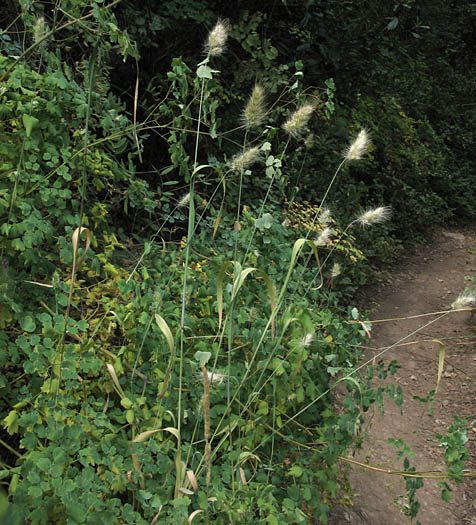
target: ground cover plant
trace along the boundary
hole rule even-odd
[[[167,75],[167,93],[139,120],[137,80],[132,113],[112,91],[109,64],[117,59],[138,61],[136,46],[118,26],[111,4],[70,0],[51,8],[40,2],[26,2],[11,25],[22,28],[23,42],[11,38],[7,27],[1,36],[0,97],[2,148],[0,191],[1,234],[0,387],[3,420],[1,478],[8,487],[9,505],[2,510],[12,523],[302,523],[314,518],[325,522],[332,502],[350,498],[337,461],[361,437],[361,416],[386,393],[398,402],[402,393],[393,386],[374,388],[373,374],[387,375],[396,369],[357,365],[369,327],[356,309],[342,305],[364,274],[365,242],[359,241],[371,226],[387,222],[392,211],[383,204],[355,211],[351,217],[333,212],[332,190],[373,151],[372,141],[359,118],[333,155],[334,167],[312,204],[302,198],[298,176],[313,142],[313,118],[329,125],[334,115],[333,84],[330,80],[318,91],[305,88],[302,61],[280,71],[279,93],[251,80],[233,117],[220,106],[225,93],[219,70],[228,35],[239,30],[219,21],[208,34],[200,62],[194,64],[174,57]],[[152,135],[164,141],[153,176],[139,176]],[[344,401],[337,407],[334,392],[343,389]],[[75,36],[80,27],[84,37],[79,41]]]

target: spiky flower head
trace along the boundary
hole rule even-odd
[[[297,137],[303,132],[309,121],[311,117],[315,107],[311,104],[305,104],[295,111],[287,121],[283,124],[283,128],[287,133],[293,137]]]
[[[186,207],[189,203],[190,199],[190,193],[187,193],[181,198],[177,204],[177,207],[180,208]]]
[[[391,207],[385,206],[383,207],[379,207],[372,209],[370,209],[361,214],[356,220],[356,221],[360,223],[363,228],[375,224],[382,223],[386,221],[390,218],[392,212]]]
[[[320,234],[314,242],[317,247],[321,247],[327,245],[330,239],[330,237],[333,233],[332,229],[327,227],[322,230]]]
[[[208,380],[210,384],[220,385],[225,382],[226,378],[227,380],[227,375],[223,373],[221,373],[217,371],[211,372],[213,371],[206,370]],[[202,371],[202,378],[203,376],[203,369]]]
[[[254,88],[248,101],[243,112],[243,116],[245,123],[248,128],[259,126],[262,122],[264,118],[266,112],[265,101],[265,91],[263,87],[259,84],[255,84]]]
[[[324,225],[328,223],[330,219],[331,213],[329,209],[330,208],[322,208],[319,214],[318,218],[318,222],[322,225]]]
[[[466,290],[461,294],[460,294],[456,300],[452,303],[451,307],[456,310],[458,309],[467,308],[472,306],[476,304],[476,294],[472,291]]]
[[[215,26],[209,34],[207,42],[206,47],[207,52],[210,57],[218,56],[222,54],[224,50],[226,41],[228,34],[228,24],[224,21],[218,20]]]
[[[363,155],[367,152],[371,143],[368,132],[364,129],[362,129],[352,143],[345,149],[344,154],[345,161],[350,162],[356,160],[361,159]]]
[[[52,282],[53,288],[58,289],[60,285],[61,281],[59,272],[56,270],[53,274],[52,278]]]
[[[307,135],[307,136],[304,140],[304,144],[306,148],[307,149],[311,149],[314,147],[315,143],[315,138],[313,133],[311,133]]]
[[[44,36],[48,28],[45,23],[45,20],[43,16],[40,16],[36,21],[33,27],[33,38],[35,43],[38,43]],[[42,46],[46,45],[44,41],[41,45]]]
[[[244,170],[251,166],[255,163],[260,160],[260,151],[259,147],[253,147],[246,150],[241,154],[237,155],[231,160],[230,165],[233,170],[240,171]]]
[[[303,347],[311,346],[310,345],[314,339],[314,335],[311,333],[307,333],[302,339],[300,342],[300,346]]]
[[[341,267],[339,263],[334,263],[331,274],[331,278],[335,278],[341,274]]]

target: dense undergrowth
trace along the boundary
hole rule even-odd
[[[384,260],[395,241],[415,235],[436,219],[445,220],[458,210],[471,214],[467,156],[458,156],[458,175],[450,170],[448,131],[426,120],[424,107],[412,116],[397,93],[363,93],[351,104],[336,104],[336,83],[329,77],[308,79],[304,60],[279,63],[280,52],[269,37],[261,41],[258,30],[268,17],[258,11],[240,11],[239,21],[210,34],[205,54],[187,46],[189,57],[170,58],[166,74],[159,76],[147,69],[149,85],[129,98],[111,81],[132,66],[135,73],[119,79],[132,94],[149,34],[136,16],[132,42],[116,20],[132,13],[132,7],[104,6],[102,2],[69,0],[52,7],[42,2],[9,3],[9,20],[0,37],[1,180],[0,344],[2,417],[0,477],[8,488],[8,519],[13,523],[294,523],[326,519],[331,504],[351,498],[337,460],[361,439],[360,418],[385,392],[372,386],[373,375],[393,373],[380,367],[356,368],[369,327],[350,304],[352,294],[368,275],[366,255]],[[209,24],[216,18],[190,4],[185,10],[189,19]],[[148,13],[162,31],[175,3],[164,6],[167,16]],[[228,67],[237,48],[250,59],[234,68]],[[382,204],[391,204],[397,220],[366,228],[389,217]],[[399,403],[402,392],[389,385],[386,392]],[[304,41],[311,36],[296,26],[293,38]],[[338,385],[344,399],[338,406],[333,395]],[[463,150],[471,140],[470,131],[458,144]],[[373,145],[361,128],[364,124],[372,134]],[[228,50],[217,49],[226,35]],[[179,40],[173,56],[182,53]]]

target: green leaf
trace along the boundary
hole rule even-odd
[[[22,118],[25,128],[27,137],[30,137],[32,130],[39,124],[39,120],[36,118],[30,115],[23,114]]]
[[[199,78],[202,79],[212,79],[214,70],[212,70],[209,66],[205,65],[200,65],[202,66],[199,66],[196,73]]]
[[[451,502],[452,496],[450,492],[448,490],[444,489],[441,493],[441,497],[446,503],[450,503]]]
[[[14,250],[19,251],[23,251],[25,250],[25,246],[21,239],[17,238],[15,239],[13,239],[11,245]]]
[[[41,496],[43,493],[42,489],[37,485],[33,485],[28,488],[28,495],[35,498],[41,497]]]
[[[130,409],[133,405],[133,403],[129,398],[125,397],[123,398],[122,398],[120,402],[122,406],[126,409]]]
[[[36,324],[34,320],[30,315],[26,315],[20,322],[22,329],[28,332],[33,332],[36,328]]]
[[[301,476],[303,472],[302,468],[298,465],[293,465],[289,472],[289,475],[295,477],[299,477]]]
[[[87,510],[84,506],[75,502],[67,505],[67,512],[68,516],[74,520],[74,523],[84,523],[87,515]],[[69,519],[68,522],[72,522]]]
[[[49,458],[40,458],[36,460],[36,464],[38,468],[44,472],[48,472],[49,471],[51,466],[51,462]]]
[[[264,230],[262,229],[270,229],[273,223],[273,218],[271,214],[269,213],[265,213],[261,218],[257,219],[256,219],[255,223],[256,227],[262,231]]]
[[[200,364],[205,365],[209,360],[211,356],[211,352],[207,352],[197,351],[196,353],[195,351],[194,357]]]
[[[387,27],[388,30],[393,30],[397,27],[399,23],[399,19],[397,17],[393,17],[388,24]]]
[[[9,412],[9,414],[3,420],[4,427],[6,428],[7,432],[11,435],[17,432],[18,430],[18,414],[16,410],[13,410]]]
[[[126,412],[126,419],[129,424],[132,424],[134,421],[134,412],[132,409],[128,409]]]

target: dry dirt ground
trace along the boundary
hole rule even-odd
[[[391,381],[402,386],[404,394],[403,413],[391,400],[386,400],[384,417],[377,412],[366,420],[371,423],[368,437],[355,459],[376,467],[395,470],[402,470],[402,460],[397,460],[394,448],[387,443],[389,438],[402,439],[411,446],[415,456],[411,461],[418,471],[437,470],[443,472],[447,470],[434,433],[445,434],[455,415],[466,420],[468,460],[466,466],[467,472],[476,472],[476,318],[469,311],[449,314],[427,326],[382,356],[386,363],[396,359],[401,366]],[[391,280],[383,285],[376,285],[365,291],[365,301],[372,320],[402,318],[446,310],[469,283],[464,280],[465,276],[476,276],[476,228],[464,231],[440,231],[432,242],[420,247],[393,272]],[[347,508],[334,509],[330,522],[334,525],[350,523],[360,525],[405,525],[411,522],[404,512],[406,502],[404,483],[401,477],[377,472],[353,466],[349,478],[355,494],[354,506]],[[437,480],[425,480],[423,487],[418,490],[416,496],[421,505],[417,518],[424,525],[476,525],[476,478],[467,478],[461,483],[449,482],[453,489],[451,503],[445,503],[441,498],[441,490],[436,484]],[[430,315],[402,320],[393,320],[373,324],[371,345],[374,349],[367,352],[367,359],[438,317]],[[428,404],[420,404],[413,396],[425,397],[437,385],[439,345],[434,339],[440,340],[445,346],[446,353],[443,372],[431,415]]]

